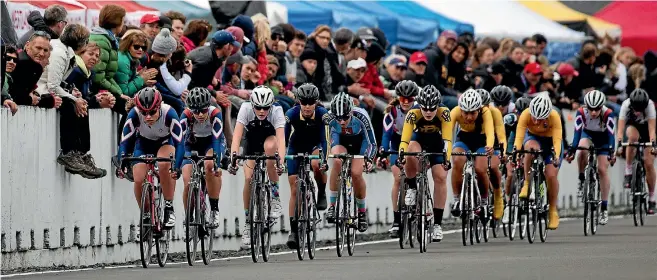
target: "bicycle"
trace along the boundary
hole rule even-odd
[[[526,228],[522,225],[524,225],[519,213],[520,206],[519,195],[522,184],[524,180],[524,169],[522,164],[517,164],[513,171],[512,178],[512,182],[509,195],[509,201],[505,207],[509,209],[508,214],[508,221],[506,227],[508,232],[508,236],[511,242],[515,239],[516,229],[520,229],[519,236],[521,240],[525,238]],[[515,147],[513,153],[507,153],[508,156],[512,156],[515,151]]]
[[[208,226],[207,222],[208,212],[210,208],[208,204],[209,200],[205,177],[205,171],[204,162],[211,159],[214,163],[214,170],[218,170],[215,160],[217,156],[215,152],[212,156],[199,156],[197,151],[192,151],[191,156],[185,156],[184,158],[192,161],[192,177],[189,186],[187,198],[187,205],[185,225],[186,227],[185,233],[186,253],[187,261],[191,267],[196,260],[197,248],[200,239],[203,263],[207,266],[212,258],[212,253],[213,241],[216,236],[214,230]]]
[[[280,170],[280,165],[278,152],[274,156],[261,155],[238,155],[233,151],[232,162],[233,167],[237,160],[254,160],[255,162],[251,179],[251,193],[248,211],[249,215],[248,221],[250,232],[250,240],[251,254],[253,262],[257,263],[261,253],[264,262],[268,262],[270,254],[271,244],[271,227],[274,223],[271,213],[271,185],[268,179],[266,169],[266,160],[275,160],[277,169]]]
[[[405,197],[408,186],[405,182],[405,176],[404,172],[400,172],[400,183],[398,195],[397,208],[400,214],[400,220],[398,234],[399,243],[400,249],[405,249],[405,244],[409,244],[410,248],[415,248],[415,242],[413,238],[416,232],[417,226],[417,220],[413,216],[413,209],[405,204]],[[379,156],[382,157],[386,157],[390,155],[397,155],[399,151],[382,151]],[[400,170],[404,170],[401,167]]]
[[[353,256],[355,245],[356,233],[358,225],[357,208],[353,191],[351,176],[351,161],[354,159],[364,159],[365,157],[361,155],[339,154],[333,154],[328,157],[342,160],[341,171],[339,177],[339,187],[335,205],[336,243],[336,248],[338,257],[342,257],[346,238],[347,244],[347,248],[349,256]]]
[[[434,206],[433,199],[429,185],[427,174],[428,168],[430,166],[429,159],[430,156],[445,156],[445,152],[433,153],[423,151],[419,152],[404,152],[402,149],[400,157],[409,156],[414,156],[418,158],[419,162],[419,170],[416,177],[418,190],[416,195],[421,199],[416,200],[416,206],[419,205],[419,207],[410,207],[414,210],[413,212],[418,240],[421,254],[427,252],[427,244],[431,242],[432,238],[429,230],[433,225],[433,210]],[[404,172],[402,166],[399,166],[403,174]]]
[[[501,176],[499,179],[501,191],[504,192],[504,184],[505,180],[506,172],[506,166],[502,153],[504,152],[501,144],[493,150],[501,152],[499,157],[500,161],[499,169]],[[490,222],[489,228],[493,235],[493,239],[498,237],[498,232],[500,227],[503,227],[503,231],[506,238],[506,229],[501,221],[499,221],[493,218],[489,218]],[[492,184],[489,184],[488,209],[488,217],[492,217],[494,216],[493,212],[495,203],[494,189]],[[485,238],[485,242],[488,242],[488,233],[484,236]],[[488,172],[490,179],[490,168]],[[502,197],[505,197],[503,192]]]
[[[151,262],[153,242],[155,240],[156,258],[159,266],[164,267],[167,262],[171,236],[170,230],[164,228],[164,199],[158,171],[157,162],[170,162],[172,167],[169,172],[173,172],[173,168],[175,161],[172,154],[169,158],[159,157],[154,157],[151,155],[143,155],[138,157],[126,157],[122,159],[122,166],[127,163],[135,162],[147,164],[148,168],[146,179],[142,185],[140,217],[139,239],[140,249],[140,257],[143,268],[147,268]]]
[[[640,225],[643,226],[645,217],[647,213],[647,205],[648,195],[646,181],[646,173],[643,161],[641,157],[636,155],[643,155],[644,149],[646,147],[654,147],[654,143],[622,143],[622,147],[636,147],[637,151],[632,166],[632,179],[630,185],[632,196],[632,209],[634,225],[636,226]]]
[[[298,155],[286,155],[285,160],[299,160],[299,171],[297,181],[297,190],[295,212],[295,219],[298,225],[296,238],[297,246],[297,256],[299,260],[303,260],[305,255],[306,241],[308,248],[308,255],[311,260],[315,258],[317,226],[321,221],[320,214],[316,207],[316,203],[315,192],[316,186],[309,173],[311,170],[311,160],[321,159],[320,155],[296,154]],[[320,154],[323,154],[320,149]]]
[[[465,156],[467,159],[463,169],[463,179],[461,192],[459,202],[460,213],[462,224],[462,244],[467,247],[467,241],[469,237],[470,245],[474,245],[475,237],[480,244],[482,234],[487,234],[488,227],[487,222],[487,218],[488,214],[486,209],[482,209],[482,201],[474,167],[474,161],[476,157],[485,156],[488,158],[488,170],[490,166],[491,157],[486,153],[458,152],[454,152],[451,156]]]
[[[582,188],[582,201],[584,205],[584,235],[588,236],[589,228],[593,236],[597,231],[597,227],[599,223],[601,202],[601,195],[599,177],[597,170],[597,156],[599,152],[606,151],[611,153],[614,151],[610,148],[596,148],[592,145],[588,147],[577,147],[576,150],[584,151],[588,151],[588,155],[587,164],[584,171],[585,179]]]
[[[546,182],[544,173],[545,169],[545,163],[542,155],[543,151],[531,149],[532,150],[516,150],[515,154],[530,154],[535,156],[529,168],[530,176],[528,186],[528,197],[522,200],[521,209],[523,222],[526,226],[527,239],[530,244],[533,244],[535,240],[536,229],[538,228],[541,242],[545,242],[547,238],[547,217],[549,206],[547,199],[545,184]],[[554,148],[550,148],[554,158],[556,157]]]

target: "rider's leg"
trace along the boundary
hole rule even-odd
[[[580,150],[579,152],[578,150],[577,161],[578,165],[579,177],[578,178],[580,183],[584,181],[585,177],[584,171],[588,161],[588,156],[589,152],[584,150]],[[586,148],[590,147],[590,140],[587,138],[582,138],[579,142],[579,147]]]
[[[525,167],[525,176],[523,186],[519,194],[519,198],[526,198],[528,194],[528,186],[530,179],[530,170],[531,162],[533,159],[533,155],[529,154],[525,154],[523,166]],[[538,140],[527,140],[524,144],[524,150],[529,150],[533,149],[536,150],[540,150],[540,146]]]
[[[165,200],[165,225],[168,227],[172,227],[175,222],[175,217],[174,213],[173,202],[175,191],[175,187],[176,181],[172,178],[170,174],[171,162],[158,162],[159,173],[159,177],[160,183],[162,187],[162,193]],[[168,157],[175,153],[175,148],[171,145],[163,145],[159,150],[157,154],[158,157]]]
[[[503,194],[501,186],[501,181],[502,175],[501,171],[499,167],[501,163],[498,155],[494,155],[491,159],[491,183],[493,187],[494,193],[494,211],[493,215],[495,219],[501,219],[503,215],[504,211],[504,201]]]
[[[476,157],[475,160],[474,165],[480,192],[482,199],[487,205],[487,201],[489,189],[491,182],[488,172],[489,168],[488,167],[488,157]],[[484,148],[480,148],[475,152],[480,153],[485,152]]]
[[[656,178],[654,162],[655,158],[650,152],[652,148],[645,148],[644,151],[644,167],[646,171],[646,178],[648,187],[649,195],[649,201],[651,205],[655,203],[655,182]],[[655,209],[650,209],[653,210]]]
[[[608,172],[609,161],[608,160],[608,155],[597,155],[597,170],[599,178],[599,182],[601,191],[601,211],[606,211],[607,209],[608,200],[610,189],[610,182]]]
[[[338,159],[333,159],[332,165],[330,169],[329,186],[330,191],[329,194],[329,202],[330,208],[334,207],[337,200],[339,184],[339,178],[342,167],[342,160]],[[346,148],[341,145],[337,145],[331,148],[331,154],[343,154],[347,152]]]
[[[398,208],[399,192],[399,187],[401,182],[400,177],[401,170],[396,165],[392,165],[391,170],[393,175],[393,185],[391,194],[393,213],[393,224],[399,224],[400,222],[400,213]],[[391,164],[394,164],[394,162],[391,162]]]
[[[316,183],[317,183],[317,197],[318,195],[317,204],[317,208],[321,211],[326,209],[326,189],[327,175],[320,170],[320,160],[312,160],[311,165]],[[313,151],[313,155],[319,155],[319,150]]]
[[[367,230],[368,224],[366,214],[366,184],[363,176],[364,164],[364,159],[353,159],[351,165],[352,181],[353,183],[355,200],[358,212],[358,228],[359,232],[363,232]]]
[[[142,190],[142,186],[145,180],[145,179],[148,169],[147,165],[144,163],[137,163],[132,167],[133,171],[134,183],[134,192],[135,198],[140,209],[141,209],[142,205],[141,206]]]
[[[441,164],[437,164],[432,166],[431,168],[434,185],[434,193],[433,197],[434,203],[434,224],[442,225],[442,218],[447,198],[447,188],[446,186],[447,172],[442,165],[442,160]]]
[[[419,170],[419,160],[414,156],[405,156],[406,161],[405,166],[406,177],[405,182],[408,186],[408,189],[405,198],[405,205],[415,205],[416,197],[417,184],[416,179],[417,173]],[[421,145],[416,141],[411,141],[407,149],[408,152],[418,152],[422,151]]]
[[[183,202],[184,210],[187,210],[187,200],[189,188],[189,184],[191,180],[192,171],[192,167],[191,162],[187,161],[185,161],[182,170],[182,175],[183,179],[184,187],[182,198],[181,198]]]
[[[547,194],[548,192],[549,212],[549,219],[548,229],[554,229],[558,228],[559,222],[558,210],[557,205],[558,205],[559,187],[558,174],[559,168],[554,166],[554,165],[550,163],[545,166],[545,174],[548,189]]]
[[[630,180],[632,176],[632,165],[634,158],[636,154],[636,147],[625,147],[626,163],[624,175],[625,178],[624,183],[624,187],[629,188]],[[626,134],[628,143],[635,143],[639,141],[640,135],[639,131],[633,126],[628,125],[626,129]]]
[[[244,212],[247,220],[249,216],[249,210],[251,190],[251,178],[253,174],[255,165],[255,160],[246,160],[243,164],[244,176],[245,178],[243,192],[243,202]]]
[[[510,190],[513,178],[513,169],[514,169],[511,162],[509,160],[506,164],[506,171],[507,171],[505,183],[505,192],[507,195],[507,197],[510,193]]]
[[[462,156],[452,156],[453,166],[451,178],[452,187],[453,195],[453,202],[451,212],[452,216],[456,217],[460,216],[460,199],[461,191],[463,180],[462,176],[466,158]],[[465,152],[465,148],[456,146],[460,143],[458,142],[454,145],[453,153],[461,153]]]
[[[267,171],[269,179],[275,186],[273,190],[274,197],[278,197],[278,185],[279,177],[275,167],[276,164],[275,160],[267,160],[266,167],[267,165]],[[275,136],[270,136],[265,139],[264,144],[264,153],[268,156],[272,156],[276,153],[278,148],[278,144],[277,140]]]
[[[206,160],[204,163],[206,182],[211,210],[214,211],[218,211],[218,203],[221,189],[222,185],[222,174],[221,169],[217,168],[218,176],[215,176],[213,171],[215,163],[215,161],[210,160]],[[210,149],[206,152],[206,156],[212,156],[214,150]]]

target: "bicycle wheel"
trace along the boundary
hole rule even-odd
[[[540,232],[539,236],[542,243],[545,243],[547,239],[547,211],[544,211],[540,216],[538,220],[539,226],[539,232]]]
[[[210,215],[209,198],[206,190],[203,186],[203,191],[199,192],[200,194],[198,200],[200,202],[200,206],[201,220],[203,223],[199,232],[203,235],[199,235],[201,244],[202,252],[202,257],[204,265],[209,265],[213,255],[213,246],[215,235],[215,228],[210,228],[206,221]]]
[[[405,249],[405,244],[409,242],[411,237],[409,235],[409,226],[408,207],[406,206],[404,201],[407,187],[405,183],[400,183],[398,199],[397,206],[398,204],[398,210],[400,214],[400,220],[398,234],[399,243],[400,249]]]
[[[528,193],[528,198],[526,201],[527,209],[526,215],[527,217],[527,237],[530,244],[534,243],[536,230],[538,226],[538,210],[537,206],[536,199],[538,199],[538,190],[540,182],[537,175],[529,177],[533,179],[530,181]],[[532,202],[529,198],[533,195],[535,199]]]
[[[302,178],[297,178],[297,190],[295,212],[297,224],[296,240],[297,244],[297,256],[300,261],[304,260],[306,246],[305,242],[307,222],[308,217],[307,212],[307,205],[306,201],[305,196],[306,189]]]
[[[490,235],[489,232],[491,229],[492,228],[488,225],[494,221],[494,220],[490,214],[490,212],[487,208],[485,214],[485,215],[482,220],[482,226],[483,238],[485,243],[488,243]],[[491,222],[488,221],[490,220]]]
[[[261,193],[259,190],[261,186],[259,181],[252,181],[251,186],[251,196],[249,208],[249,216],[250,238],[250,242],[252,261],[255,263],[257,263],[260,257],[261,238],[262,230],[263,213],[261,213]],[[256,175],[252,180],[259,180]]]
[[[639,161],[635,160],[632,165],[633,174],[634,174],[631,178],[631,185],[630,183],[632,194],[632,205],[633,221],[635,226],[638,226],[641,213],[640,214],[641,201],[642,197],[637,194],[641,191],[640,189],[638,181],[643,180],[642,176],[639,172]]]
[[[433,216],[433,212],[434,206],[432,195],[428,187],[425,190],[427,205],[427,214],[429,218],[427,220],[427,228],[429,229],[428,234],[428,244],[433,243],[433,227],[436,217]]]
[[[345,179],[341,179],[341,183],[338,189],[338,194],[336,198],[335,208],[334,218],[335,216],[336,241],[336,250],[338,257],[342,257],[345,243],[345,234],[346,228],[345,210],[343,206],[344,196],[346,185]]]
[[[417,217],[419,221],[418,224],[418,240],[420,253],[426,252],[427,238],[427,226],[426,219],[427,215],[426,206],[425,201],[426,203],[426,198],[424,192],[425,186],[423,181],[420,181],[420,185],[418,186],[418,190],[417,195],[420,201],[416,201],[416,205],[418,205],[417,211],[418,215]]]
[[[518,224],[518,209],[519,205],[518,194],[517,188],[520,180],[514,174],[514,179],[511,185],[509,197],[509,203],[505,206],[509,209],[508,212],[508,222],[506,226],[507,231],[510,241],[513,241],[515,239],[516,231]]]
[[[262,216],[261,233],[260,232],[262,257],[264,262],[268,262],[270,254],[271,246],[271,228],[273,225],[273,221],[270,215],[271,213],[271,209],[272,193],[270,188],[268,184],[267,187],[263,187],[260,191],[261,195],[260,200],[260,204]]]
[[[582,189],[583,189],[582,199],[584,206],[583,223],[584,235],[588,237],[588,231],[591,226],[590,225],[591,220],[589,215],[590,209],[590,201],[592,200],[590,196],[590,179],[591,178],[586,178]],[[587,177],[589,172],[587,172]]]
[[[470,175],[466,174],[463,179],[464,181],[461,195],[463,196],[462,202],[460,205],[461,210],[460,212],[462,224],[462,229],[461,233],[463,246],[467,246],[467,241],[469,236],[471,235],[470,230],[470,215],[469,211],[470,207],[469,202],[470,201],[469,196],[469,176]]]
[[[140,253],[141,261],[143,268],[148,268],[148,266],[151,262],[152,251],[153,245],[153,224],[154,218],[150,214],[153,207],[152,203],[153,201],[150,190],[151,190],[151,186],[149,182],[144,182],[142,186],[141,206],[140,215],[140,237],[139,235]],[[144,223],[145,217],[151,217],[147,220],[148,224]]]
[[[192,182],[194,183],[190,183],[189,188],[187,199],[187,206],[185,224],[186,229],[185,232],[186,254],[188,265],[192,267],[196,259],[198,239],[198,226],[194,223],[199,220],[195,220],[196,212],[196,201],[198,189],[196,186],[196,182]]]
[[[164,198],[162,192],[161,185],[156,193],[158,197],[156,205],[157,219],[158,222],[161,226],[161,231],[156,237],[155,243],[157,260],[159,266],[163,268],[166,264],[168,259],[168,253],[170,244],[171,236],[170,230],[164,229],[163,225],[164,211],[165,208],[164,203]]]
[[[356,233],[358,224],[357,215],[357,206],[355,201],[355,197],[353,189],[349,192],[352,194],[345,193],[345,199],[343,205],[347,213],[348,221],[349,221],[346,228],[347,240],[347,249],[349,256],[353,256],[355,249],[355,245]],[[351,180],[349,178],[349,185],[352,186]]]
[[[308,255],[311,260],[315,258],[316,246],[316,239],[318,219],[318,212],[316,208],[315,193],[315,186],[310,182],[306,182],[307,186],[311,186],[310,191],[305,199],[308,201],[308,213],[307,232],[306,239],[307,241]]]
[[[648,200],[646,194],[646,184],[645,169],[642,167],[640,170],[641,177],[639,178],[643,178],[638,182],[638,187],[637,187],[639,194],[640,192],[639,207],[639,211],[640,225],[644,227],[644,223],[645,217],[647,213],[647,202]]]
[[[590,221],[591,219],[590,226],[591,234],[594,235],[596,234],[599,221],[600,210],[601,204],[599,188],[599,184],[596,180],[596,182],[591,188],[591,195],[592,200],[590,210]]]
[[[498,236],[498,232],[501,222],[501,221],[496,220],[492,211],[494,207],[490,207],[491,211],[489,211],[488,216],[493,218],[488,219],[490,220],[489,228],[492,233],[493,238],[497,238]],[[489,201],[490,199],[489,205],[495,205],[495,196],[494,196],[492,191],[490,191],[489,194]],[[486,242],[488,242],[488,238],[486,238]]]

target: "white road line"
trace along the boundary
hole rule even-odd
[[[8,278],[22,276],[40,275],[58,273],[65,273],[87,271],[94,270],[107,269],[134,268],[141,267],[141,265],[122,265],[118,266],[97,267],[76,269],[43,271],[20,273],[5,275],[0,276],[0,278]],[[399,238],[389,239],[356,243],[356,246],[362,246],[398,242]],[[251,258],[250,254],[245,256],[226,257],[222,258],[212,259],[211,262],[233,260]],[[295,251],[287,251],[272,253],[269,255],[282,255],[296,253],[296,249]],[[335,249],[336,246],[317,247],[316,249],[321,251]],[[442,232],[445,235],[462,232],[458,229],[456,230],[450,230]],[[621,219],[632,216],[610,216],[609,219]],[[581,218],[561,218],[560,221],[566,221],[577,220]],[[176,265],[185,264],[188,262],[178,262],[174,263],[167,263],[167,265]],[[196,263],[202,263],[202,260],[197,260]],[[151,266],[157,266],[157,264],[151,264]]]

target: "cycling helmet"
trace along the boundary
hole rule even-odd
[[[330,107],[331,111],[334,115],[339,117],[344,116],[351,114],[354,106],[351,97],[343,92],[341,92],[335,96],[332,101]]]
[[[482,107],[482,103],[481,96],[478,92],[472,89],[469,89],[461,95],[458,101],[459,106],[462,111],[467,112],[472,112],[478,110]]]
[[[547,119],[550,114],[552,110],[552,104],[550,99],[548,95],[542,92],[532,99],[529,105],[530,115],[535,118],[540,120]]]
[[[206,88],[200,87],[194,87],[189,93],[186,102],[189,108],[193,110],[199,110],[208,108],[210,105],[211,95],[210,91]]]
[[[319,98],[319,92],[318,88],[314,85],[310,83],[305,83],[303,84],[297,88],[296,93],[296,98],[299,100],[303,99],[308,100],[318,100]]]
[[[531,101],[529,98],[525,97],[520,97],[522,98],[518,98],[515,102],[515,108],[517,112],[521,113],[526,109],[528,108]]]
[[[274,95],[271,89],[265,86],[259,86],[255,88],[254,88],[250,96],[250,102],[254,105],[252,106],[261,107],[270,107],[274,102]]]
[[[418,95],[420,89],[414,81],[408,80],[403,80],[396,85],[395,90],[395,91],[398,96],[407,98],[414,97]]]
[[[511,100],[513,93],[511,89],[507,86],[501,85],[497,85],[499,86],[494,87],[491,92],[491,98],[496,105],[504,106],[508,105]]]
[[[426,85],[420,92],[417,99],[417,103],[423,108],[429,110],[434,110],[438,107],[441,102],[441,94],[435,86],[431,85]]]
[[[649,103],[649,97],[646,91],[640,88],[637,88],[631,92],[630,97],[630,104],[632,108],[636,111],[644,111],[648,105]]]
[[[162,98],[161,94],[153,87],[147,87],[140,90],[135,97],[134,101],[139,111],[143,112],[147,112],[152,111],[159,108],[161,104]]]
[[[596,109],[600,108],[605,104],[606,100],[606,96],[601,92],[597,90],[591,90],[586,94],[584,98],[584,102],[587,107],[592,109]]]
[[[491,98],[490,94],[487,90],[483,89],[476,89],[475,91],[480,94],[482,102],[482,105],[485,106],[491,103]]]

